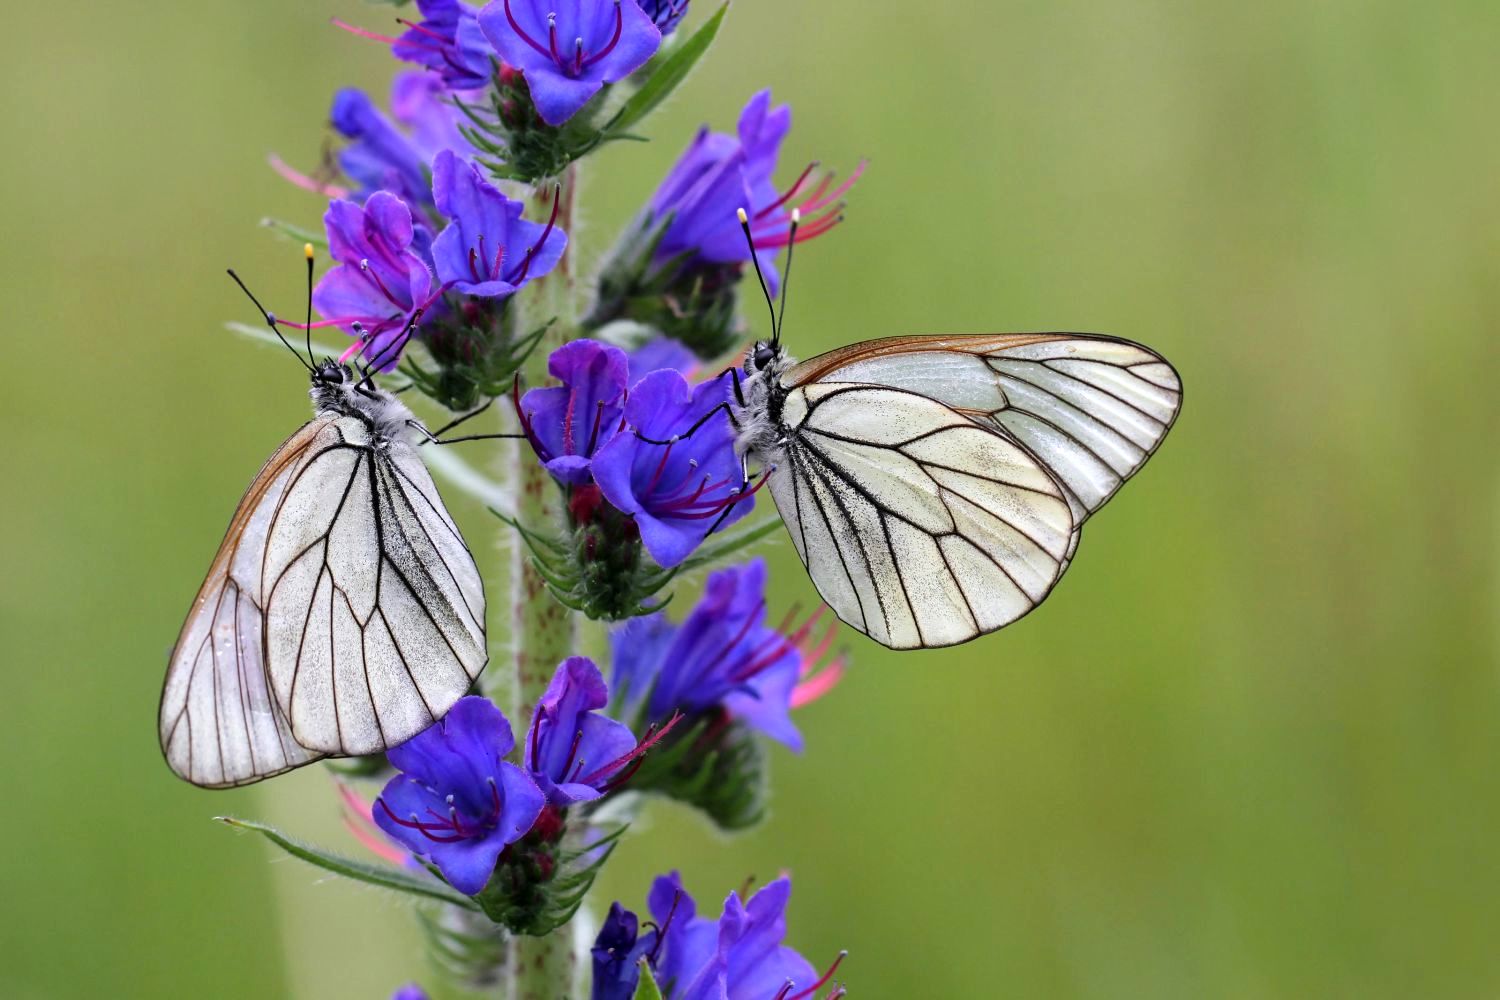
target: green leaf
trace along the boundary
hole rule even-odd
[[[261,225],[294,242],[301,243],[309,243],[326,252],[328,245],[326,235],[280,219],[266,217],[261,220]]]
[[[727,1],[685,42],[671,51],[642,86],[624,105],[604,130],[610,139],[626,139],[629,129],[641,121],[666,99],[687,76],[714,41],[728,8]]]
[[[265,327],[231,321],[224,324],[226,329],[237,334],[272,345],[282,346],[278,338]],[[314,340],[312,346],[316,356],[338,357],[343,352],[343,348],[335,348]],[[301,346],[305,341],[299,337],[293,341],[293,346]]]
[[[724,558],[775,533],[778,526],[782,523],[778,516],[767,520],[756,526],[722,538],[714,543],[701,545],[698,550],[677,569],[683,571],[690,571]]]
[[[662,994],[649,965],[647,958],[643,956],[637,961],[640,974],[637,988],[634,994],[633,1000],[662,1000]]]
[[[478,906],[472,899],[441,883],[417,877],[392,867],[361,862],[298,841],[265,824],[233,817],[222,816],[215,819],[233,828],[257,832],[293,856],[341,876],[392,890],[439,901],[470,910],[477,910]]]

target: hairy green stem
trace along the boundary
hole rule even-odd
[[[577,631],[572,614],[551,596],[519,540],[511,540],[510,593],[513,694],[510,717],[519,732],[525,733],[534,709],[560,661],[573,653]],[[569,237],[569,249],[553,271],[512,303],[520,311],[515,329],[534,329],[551,320],[551,325],[525,364],[521,378],[528,388],[547,383],[547,359],[551,351],[576,335],[577,307],[573,269],[576,241],[573,209],[578,172],[575,163],[559,179],[561,188],[558,224]],[[518,936],[511,940],[508,962],[511,1000],[553,1000],[578,996],[580,963],[574,951],[570,928],[564,927],[545,937]],[[517,520],[531,530],[554,535],[562,524],[559,491],[528,447],[518,441],[512,458]],[[545,218],[557,189],[550,183],[539,185],[532,199],[533,211]]]

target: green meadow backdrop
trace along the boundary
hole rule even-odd
[[[1185,377],[1186,410],[1157,458],[1089,527],[1077,563],[1044,608],[1003,633],[948,652],[894,654],[849,634],[854,670],[833,696],[801,712],[806,754],[775,753],[773,817],[751,835],[727,840],[676,808],[654,807],[610,867],[597,897],[639,903],[653,874],[678,866],[701,901],[786,868],[795,875],[790,941],[822,965],[843,947],[854,997],[1485,997],[1500,994],[1500,737],[1496,371],[1500,355],[1499,7],[1490,2],[927,2],[739,0],[712,57],[649,130],[656,142],[615,146],[590,163],[580,247],[597,252],[634,211],[701,121],[728,129],[750,93],[769,84],[796,109],[783,177],[813,158],[842,167],[870,158],[843,227],[800,253],[787,340],[803,356],[858,339],[910,332],[1072,329],[1119,333],[1161,349]],[[353,851],[318,767],[241,792],[201,792],[171,777],[156,749],[155,710],[167,651],[241,489],[271,449],[308,414],[303,375],[285,355],[224,333],[223,320],[254,318],[222,270],[233,263],[282,310],[300,308],[300,250],[256,226],[264,214],[316,224],[322,205],[266,168],[267,152],[315,164],[333,90],[351,82],[383,93],[394,65],[383,50],[331,28],[330,14],[383,29],[391,9],[344,0],[11,6],[5,17],[0,86],[5,461],[0,469],[0,788],[0,996],[378,997],[427,971],[402,902],[334,880],[209,821],[219,812],[258,816]],[[774,612],[816,599],[788,544],[776,542]],[[487,514],[455,503],[478,548],[502,559]]]

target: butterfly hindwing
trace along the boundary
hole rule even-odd
[[[1170,364],[1149,349],[1121,339],[1085,334],[1010,334],[1006,335],[898,337],[850,345],[790,367],[781,378],[788,474],[772,477],[771,488],[805,563],[825,599],[843,619],[889,647],[951,645],[1007,624],[1040,602],[1072,560],[1084,522],[1141,467],[1163,440],[1181,405],[1181,381]],[[1066,518],[1048,504],[1063,502]],[[1060,548],[1054,533],[1066,522]],[[1028,500],[1016,491],[1040,490]]]
[[[792,390],[783,403],[787,468],[771,476],[772,493],[819,592],[842,619],[892,648],[938,647],[962,642],[1009,623],[1034,608],[1056,582],[1074,524],[1062,489],[1023,447],[922,394],[879,386],[822,382]]]
[[[373,441],[364,422],[348,415],[329,422],[300,465],[270,524],[261,584],[267,611],[267,665],[277,699],[300,745],[330,754],[367,754],[401,743],[437,720],[467,690],[486,662],[482,589],[477,568],[412,447],[400,440]]]
[[[300,746],[292,736],[290,724],[270,688],[265,668],[262,637],[263,611],[259,588],[267,527],[292,477],[327,420],[314,420],[293,434],[271,457],[244,495],[172,652],[160,707],[159,724],[162,750],[171,768],[184,779],[205,787],[230,787],[277,774],[318,758],[320,754]]]

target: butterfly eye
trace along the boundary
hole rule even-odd
[[[777,353],[775,349],[767,344],[762,344],[757,346],[752,361],[753,366],[757,371],[763,370],[769,366],[775,358]]]

